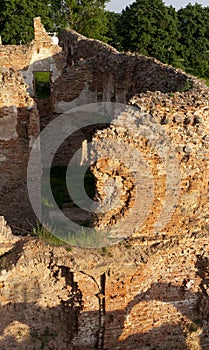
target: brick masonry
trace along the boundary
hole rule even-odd
[[[1,172],[0,179],[0,192],[1,194],[0,209],[1,214],[5,216],[10,225],[17,229],[27,229],[30,225],[30,221],[34,223],[35,218],[29,201],[27,189],[27,167],[29,154],[34,141],[39,134],[40,129],[39,124],[39,116],[36,104],[26,91],[27,87],[21,75],[14,69],[2,68],[1,74],[0,91],[0,163]]]
[[[40,19],[35,19],[35,41],[29,46],[0,46],[2,54],[0,93],[0,178],[1,192],[0,215],[10,218],[12,225],[25,224],[33,216],[26,193],[26,169],[31,146],[39,133],[40,117],[37,105],[27,92],[27,87],[20,73],[24,76],[32,93],[33,88],[31,71],[40,70],[51,70],[50,64],[54,66],[49,120],[65,110],[89,102],[107,101],[128,103],[136,108],[136,116],[128,108],[116,117],[111,126],[96,132],[93,138],[96,152],[108,152],[96,142],[103,140],[115,142],[117,152],[121,152],[118,142],[123,144],[127,153],[134,148],[144,157],[151,171],[155,190],[151,210],[143,225],[137,225],[136,213],[127,221],[136,199],[136,179],[126,166],[109,155],[109,160],[98,162],[93,170],[97,181],[98,196],[103,200],[105,184],[114,183],[116,194],[119,187],[122,194],[117,208],[98,218],[97,225],[112,227],[123,219],[122,230],[129,231],[135,224],[135,229],[130,238],[106,249],[92,249],[86,250],[74,248],[69,252],[65,247],[54,248],[32,237],[13,236],[3,217],[0,218],[0,348],[4,350],[23,349],[32,350],[41,348],[57,350],[101,349],[152,350],[156,349],[205,350],[209,347],[208,299],[209,291],[208,272],[209,260],[208,229],[208,89],[203,83],[181,71],[165,65],[153,59],[138,55],[120,54],[112,48],[100,42],[87,39],[74,32],[65,31],[61,34],[60,43],[63,49],[53,44],[40,23]],[[154,148],[148,133],[141,135],[140,130],[144,125],[147,132],[155,126],[161,135],[167,135],[178,162],[180,175],[178,204],[170,220],[161,233],[154,231],[154,224],[159,216],[166,198],[165,166]],[[61,164],[66,158],[60,152]]]
[[[62,70],[64,63],[63,57],[62,50],[58,45],[54,44],[53,40],[46,32],[43,26],[39,17],[34,19],[34,40],[30,44],[26,45],[0,45],[0,66],[3,67],[10,68],[12,67],[16,69],[21,72],[28,86],[28,90],[32,96],[34,93],[34,80],[33,73],[39,71],[47,71],[51,72],[51,80],[52,82],[58,77]]]
[[[187,80],[191,80],[185,73],[172,67],[165,65],[158,61],[152,58],[148,58],[142,55],[136,55],[124,53],[119,53],[111,47],[99,41],[88,39],[72,31],[63,31],[60,35],[60,44],[63,48],[67,63],[62,73],[53,85],[52,94],[52,105],[55,112],[63,112],[73,107],[91,102],[107,101],[123,103],[127,103],[131,97],[140,92],[153,91],[169,92],[179,90],[183,88]]]
[[[1,257],[0,293],[1,309],[1,334],[0,339],[1,349],[28,349],[39,348],[42,343],[53,349],[82,349],[85,345],[86,349],[152,349],[156,348],[165,349],[208,349],[208,241],[207,234],[186,236],[186,238],[168,240],[161,245],[148,247],[146,242],[142,245],[131,243],[108,248],[106,252],[93,250],[85,251],[73,248],[72,252],[68,252],[63,248],[51,248],[31,238],[22,239],[13,245],[13,249],[7,247],[7,254]]]

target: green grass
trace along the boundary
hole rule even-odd
[[[72,247],[61,240],[48,231],[47,231],[45,227],[38,223],[36,227],[34,228],[33,229],[32,235],[42,240],[44,243],[49,245],[53,247],[65,247],[67,251],[71,251],[72,249]]]
[[[105,247],[108,245],[114,244],[114,239],[108,238],[106,232],[98,232],[93,230],[89,231],[89,229],[82,226],[81,225],[80,230],[76,230],[75,232],[71,231],[69,235],[67,232],[67,229],[63,229],[63,233],[62,230],[61,225],[58,225],[57,234],[59,233],[59,238],[58,238],[50,232],[45,227],[38,223],[36,227],[32,230],[32,236],[36,237],[43,241],[46,244],[53,247],[63,247],[67,251],[72,251],[72,247],[78,247],[87,249],[88,248],[92,248],[96,249],[98,248]],[[112,254],[108,252],[108,248],[103,248],[100,252],[103,257],[107,253],[108,256],[112,256]],[[56,231],[55,229],[51,231]],[[63,241],[62,239],[63,236]]]
[[[40,82],[47,83],[50,81],[50,74],[51,76],[50,72],[34,72],[34,76],[36,81]]]
[[[36,93],[36,97],[42,99],[48,98],[50,95],[50,72],[34,72],[34,76]]]
[[[199,79],[203,80],[206,84],[208,87],[209,85],[209,77],[207,76],[203,76],[194,70],[195,69],[189,68],[185,68],[185,72],[194,76],[198,78]]]
[[[42,177],[42,212],[45,222],[49,224],[49,228],[48,231],[41,227],[39,226],[35,231],[35,235],[39,237],[47,243],[47,244],[55,246],[62,246],[66,241],[68,245],[83,246],[94,245],[98,238],[100,240],[105,238],[103,237],[97,237],[94,233],[90,235],[83,229],[91,227],[91,218],[81,221],[78,219],[74,221],[80,226],[80,232],[71,232],[72,229],[66,226],[66,225],[62,220],[58,218],[53,221],[53,227],[51,227],[50,211],[56,209],[55,204],[49,198],[47,187],[47,170],[44,170]],[[68,208],[75,208],[79,206],[79,200],[82,204],[83,196],[76,184],[74,188],[78,194],[78,206],[74,203],[69,194],[66,182],[66,175],[67,167],[62,167],[52,167],[50,170],[50,183],[53,196],[57,206],[61,209],[65,207]],[[94,177],[93,176],[89,169],[87,169],[84,179],[80,179],[84,181],[84,185],[87,195],[93,199],[95,195]],[[81,176],[81,167],[79,166],[73,169],[77,177]],[[53,232],[57,232],[58,240],[55,236],[47,231]],[[74,183],[74,178],[71,178],[73,185]]]
[[[68,238],[69,245],[75,246],[80,248],[89,249],[89,248],[93,249],[97,249],[101,247],[105,247],[113,242],[114,244],[113,239],[108,238],[106,232],[101,232],[93,231],[95,230],[90,231],[86,228],[82,226],[79,233],[79,231],[78,231],[71,234]],[[104,248],[105,250],[108,248]]]
[[[184,84],[184,85],[180,90],[179,88],[179,92],[186,92],[191,90],[193,86],[191,81],[188,79],[187,79]]]
[[[50,178],[52,192],[55,200],[60,209],[61,208],[62,208],[63,203],[66,203],[71,202],[71,199],[69,195],[66,183],[66,172],[67,168],[65,167],[53,167],[50,172],[51,180]]]
[[[199,79],[203,80],[208,87],[209,85],[209,77],[205,76],[203,76],[197,73],[194,69],[190,68],[185,68],[186,73],[190,74],[198,78]]]

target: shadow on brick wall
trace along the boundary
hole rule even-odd
[[[105,313],[104,329],[100,330],[98,312],[82,312],[83,307],[82,300],[82,294],[77,285],[73,284],[73,279],[68,279],[68,283],[74,288],[70,298],[56,307],[46,308],[41,307],[35,302],[33,303],[27,302],[27,286],[24,294],[23,290],[21,297],[25,301],[6,305],[1,307],[0,314],[0,350],[26,349],[80,350],[84,348],[89,349],[128,349],[133,350],[144,349],[189,350],[187,343],[187,337],[190,333],[195,332],[200,328],[198,349],[207,349],[209,344],[208,323],[209,305],[207,292],[209,263],[208,258],[204,258],[199,256],[196,263],[197,271],[197,276],[201,277],[200,292],[194,293],[188,289],[188,283],[186,280],[181,287],[170,284],[154,283],[146,292],[138,294],[127,306],[124,310],[118,310]],[[145,302],[154,300],[174,306],[181,317],[181,322],[172,324],[165,322],[159,327],[153,327],[150,331],[141,333],[135,326],[133,335],[128,336],[123,340],[119,340],[124,330],[124,325],[133,308],[141,302]],[[21,340],[20,330],[14,335],[12,335],[17,322],[27,326],[28,336],[25,340]],[[38,282],[34,298],[38,299],[41,293]],[[92,344],[88,342],[89,331],[91,335]],[[63,276],[66,276],[64,267],[62,267]],[[84,324],[84,320],[89,324]]]
[[[36,105],[17,108],[14,106],[0,108],[0,126],[1,130],[0,135],[0,195],[0,215],[4,216],[8,224],[12,229],[13,233],[22,234],[28,234],[37,220],[34,213],[29,199],[27,187],[27,169],[29,156],[32,142],[39,134],[39,118]]]

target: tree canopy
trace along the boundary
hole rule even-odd
[[[180,34],[178,28],[178,23],[176,13],[174,8],[165,6],[162,0],[137,0],[122,12],[119,34],[121,38],[124,50],[136,51],[147,55],[151,55],[161,60],[172,64],[175,60],[176,53],[178,46],[178,41]]]
[[[108,1],[106,0],[79,0],[81,1],[75,0],[66,0],[64,6],[62,10],[63,14],[63,22],[64,26],[69,26],[69,27],[86,36],[95,39],[105,39],[105,34],[107,30],[107,19],[105,13],[105,6]]]
[[[114,30],[118,33],[111,36],[115,39],[109,42],[121,50],[136,52],[154,57],[162,61],[184,69],[184,70],[195,75],[209,78],[209,7],[204,7],[198,4],[193,5],[189,4],[185,7],[177,11],[171,6],[166,6],[162,0],[136,0],[135,2],[122,11],[122,13],[114,23]]]
[[[101,39],[105,38],[105,34],[107,30],[107,21],[105,9],[105,5],[110,0],[40,0],[1,0],[0,17],[0,33],[4,44],[13,44],[26,43],[32,40],[33,36],[33,18],[39,16],[40,16],[47,31],[58,31],[60,28],[69,27],[79,32],[84,35],[94,38]]]
[[[52,30],[54,25],[53,22],[53,8],[52,4],[47,0],[41,0],[43,1],[35,0],[31,1],[23,0],[1,0],[0,19],[0,32],[2,39],[3,43],[10,44],[28,43],[33,37],[33,17],[41,16],[43,22],[47,30]]]
[[[198,4],[193,5],[189,4],[184,8],[180,9],[177,14],[178,14],[179,32],[180,30],[181,36],[180,40],[181,46],[181,50],[180,55],[183,60],[183,65],[187,68],[191,67],[193,72],[196,74],[209,76],[209,7],[204,8]]]

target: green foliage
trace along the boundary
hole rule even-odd
[[[182,92],[186,92],[191,90],[192,88],[192,83],[188,78],[184,84],[184,86],[178,91]]]
[[[46,30],[50,31],[54,29],[53,12],[53,5],[50,1],[46,0],[38,1],[40,0],[28,0],[30,1],[22,0],[1,0],[0,17],[0,35],[1,33],[3,43],[10,44],[23,44],[27,43],[33,39],[33,18],[39,16],[42,18],[42,22],[45,26]]]
[[[33,227],[32,235],[41,239],[44,243],[54,247],[62,247],[66,245],[63,241],[59,239],[51,233],[48,231],[47,231],[45,227],[38,223],[37,224],[37,225],[34,229]],[[69,249],[69,246],[68,247]]]
[[[50,96],[50,72],[35,72],[34,75],[36,91],[36,97],[42,99],[44,99]]]
[[[110,252],[111,248],[112,247],[102,247],[99,251],[102,257],[106,257],[104,256],[111,258],[113,257],[113,255],[111,251]]]
[[[76,207],[76,204],[74,204],[69,195],[66,182],[66,175],[67,167],[64,167],[59,166],[55,167],[52,167],[50,171],[50,180],[52,192],[55,200],[57,204],[60,208],[62,208],[64,203],[69,203],[70,207]],[[94,177],[90,170],[88,168],[87,170],[84,179],[84,187],[87,194],[91,199],[94,199],[95,195],[95,183]],[[42,181],[42,187],[43,191],[42,203],[48,207],[53,209],[53,206],[51,202],[50,204],[47,198],[47,192],[46,194],[44,193],[45,183],[45,172],[43,172]],[[74,169],[74,172],[77,172],[77,176],[82,176],[81,173],[81,167],[79,167]],[[68,180],[70,180],[70,176],[69,174]],[[78,194],[79,192],[79,187],[78,189]]]
[[[209,33],[208,29],[209,17],[209,7],[204,8],[198,4],[193,5],[189,4],[186,7],[179,10],[178,13],[179,31],[181,32],[180,45],[181,43],[180,54],[183,60],[183,64],[187,71],[191,68],[191,73],[195,75],[209,77]]]
[[[208,29],[209,17],[209,7],[203,7],[198,4],[192,5],[190,4],[183,8],[177,11],[171,6],[166,6],[162,0],[137,0],[123,11],[121,15],[109,13],[107,18],[111,24],[107,35],[111,44],[121,51],[127,51],[136,52],[154,57],[165,63],[171,64],[184,70],[187,72],[200,78],[205,78],[208,85],[209,77],[209,33]]]
[[[66,175],[67,167],[58,166],[50,168],[50,180],[52,192],[55,200],[59,208],[63,208],[64,204],[68,203],[70,207],[77,207],[77,205],[73,203],[69,195],[66,182]],[[87,194],[93,200],[95,196],[95,180],[93,175],[89,169],[87,169],[84,179],[84,187]],[[42,181],[42,204],[49,208],[53,208],[53,204],[48,201],[47,197],[47,193],[44,193],[45,183],[45,172],[43,172]],[[77,174],[77,176],[81,176],[81,167],[73,169]],[[78,194],[80,189],[78,187]],[[67,179],[70,180],[70,177]],[[84,198],[80,198],[81,200]]]
[[[114,240],[107,237],[107,233],[105,232],[93,230],[89,231],[88,228],[86,228],[82,226],[80,229],[80,231],[72,232],[71,233],[66,240],[68,243],[70,245],[86,249],[89,248],[96,248],[104,246],[104,247],[108,244],[114,243]],[[107,255],[110,257],[111,253]]]
[[[75,246],[83,248],[88,248],[90,247],[95,248],[103,246],[110,243],[114,243],[114,239],[108,238],[106,232],[98,232],[95,230],[89,228],[90,224],[90,220],[86,220],[81,223],[80,219],[76,227],[69,225],[68,221],[63,221],[62,217],[57,217],[52,220],[50,218],[50,211],[55,210],[54,205],[47,197],[47,188],[44,193],[45,188],[46,174],[43,172],[42,183],[42,213],[44,217],[45,226],[49,229],[46,229],[40,225],[34,230],[34,234],[50,245],[57,246]],[[64,206],[72,208],[75,204],[69,196],[66,184],[66,167],[55,167],[51,169],[51,187],[54,198],[60,208]],[[84,186],[88,195],[93,198],[95,193],[94,184],[94,178],[89,169],[86,172],[84,180]],[[75,177],[82,176],[80,166],[74,168]],[[49,232],[54,232],[59,239]],[[79,191],[76,187],[77,185],[73,183],[75,189]],[[81,196],[78,200],[83,200],[81,191]],[[68,179],[70,181],[70,174]]]
[[[39,82],[48,83],[50,80],[50,72],[46,72],[42,71],[43,72],[34,72],[34,76],[36,81]]]
[[[119,34],[122,39],[122,46],[125,51],[137,52],[155,57],[163,62],[172,63],[176,60],[176,54],[179,45],[178,40],[180,35],[178,29],[177,15],[174,8],[165,6],[162,0],[137,0],[122,12],[120,24]]]
[[[209,76],[208,78],[206,77],[201,77],[201,78],[208,87],[209,85]]]
[[[73,29],[88,37],[105,41],[112,45],[121,51],[129,51],[136,52],[154,57],[165,63],[171,64],[201,78],[205,78],[207,85],[209,80],[209,32],[208,28],[209,18],[209,7],[203,7],[197,3],[194,5],[189,4],[185,7],[177,11],[171,6],[166,6],[162,0],[137,0],[125,9],[119,14],[105,10],[105,6],[108,0],[41,0],[43,1],[35,0],[1,0],[0,15],[0,33],[4,44],[25,44],[32,40],[33,36],[33,17],[40,16],[47,31],[51,32],[58,31],[62,28],[68,28]],[[43,91],[40,95],[44,95]]]
[[[65,9],[63,11],[64,16],[63,17],[63,24],[68,27],[88,37],[95,39],[99,39],[104,41],[106,40],[105,35],[107,31],[107,19],[105,10],[105,6],[108,1],[106,0],[79,0],[81,1],[73,0],[66,0],[64,5]]]
[[[121,45],[122,39],[119,33],[120,30],[121,14],[116,13],[108,11],[106,12],[107,24],[107,29],[108,27],[106,34],[108,44],[112,45],[114,47],[118,50],[123,50],[122,43]]]
[[[1,0],[0,17],[0,33],[4,44],[24,44],[30,42],[33,38],[33,18],[39,16],[47,31],[53,32],[65,27],[69,27],[79,32],[84,35],[97,39],[105,39],[105,34],[107,30],[107,19],[105,13],[105,5],[109,0],[64,0],[66,1],[58,0],[9,0]]]

